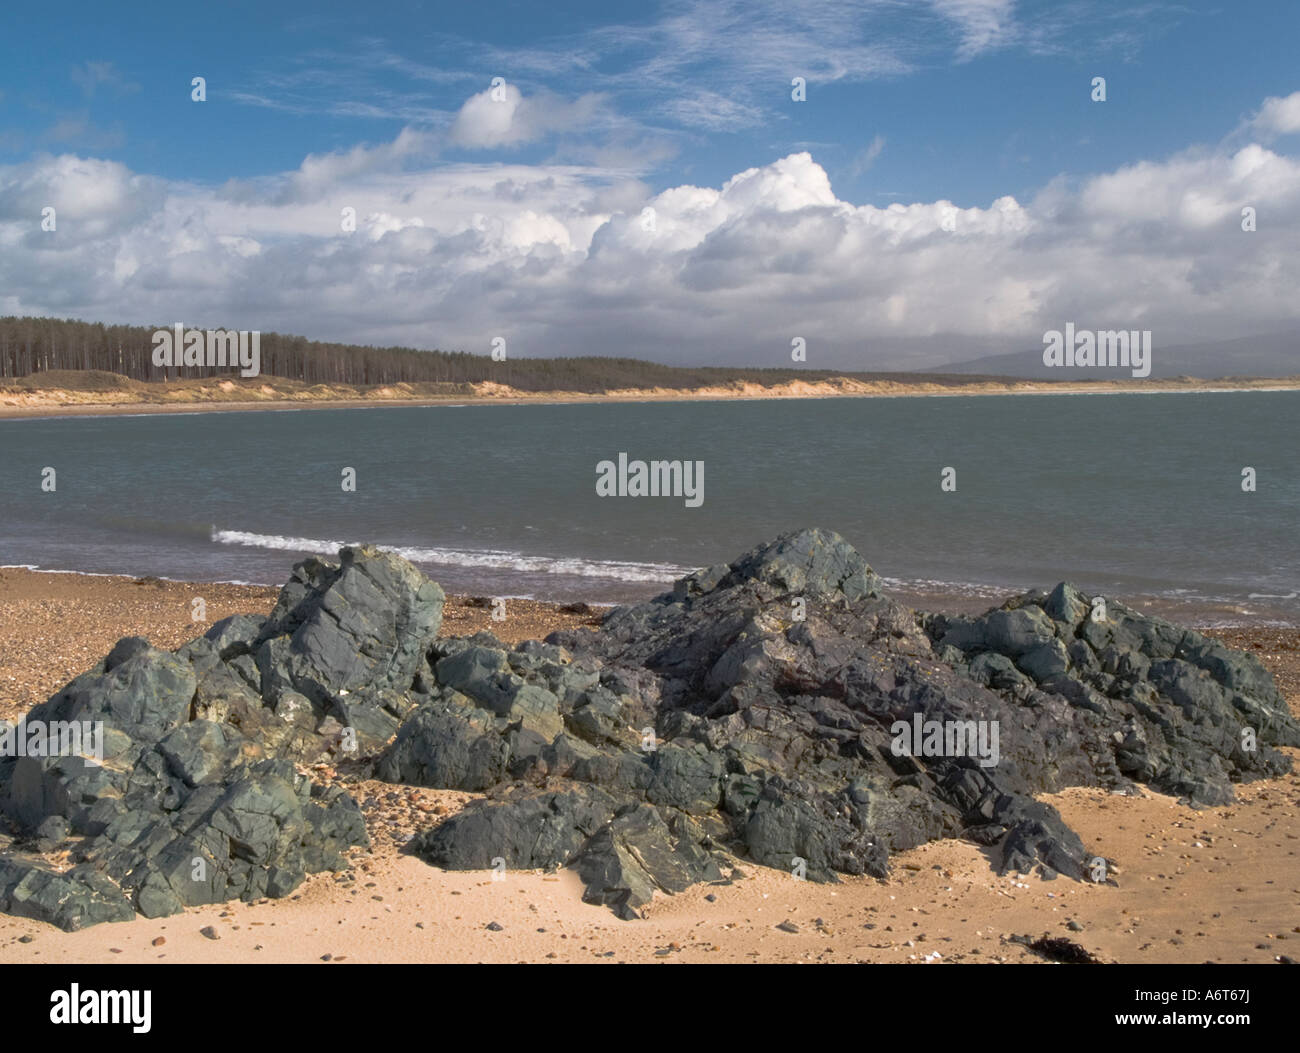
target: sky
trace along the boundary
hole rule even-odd
[[[317,339],[487,353],[503,337],[510,355],[611,354],[703,365],[790,365],[792,340],[803,340],[808,368],[917,368],[1040,345],[1047,329],[1152,329],[1156,346],[1300,329],[1300,5],[1291,0],[1168,3],[1089,0],[773,0],[648,3],[335,3],[67,3],[6,10],[0,49],[0,313],[299,333]]]

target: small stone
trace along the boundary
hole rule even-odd
[[[151,941],[151,945],[155,947],[161,946],[166,943],[165,937],[160,936]]]
[[[213,926],[206,926],[200,929],[200,934],[210,940],[218,940],[221,938]]]
[[[494,921],[487,924],[486,928],[490,931],[496,932],[503,931],[504,926],[495,921]]]

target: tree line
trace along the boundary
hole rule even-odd
[[[961,384],[979,381],[979,377],[946,377],[934,374],[856,373],[788,368],[675,367],[636,359],[598,357],[493,359],[489,356],[465,352],[425,351],[399,347],[380,347],[313,341],[299,336],[262,332],[260,340],[261,375],[317,384],[380,385],[427,382],[448,383],[498,382],[525,391],[571,391],[595,393],[617,389],[667,388],[676,390],[744,381],[770,385],[796,380],[811,381],[839,376]],[[56,370],[104,371],[147,382],[216,376],[232,379],[232,370],[202,366],[158,367],[152,362],[153,334],[159,327],[110,325],[66,319],[0,316],[0,381]]]

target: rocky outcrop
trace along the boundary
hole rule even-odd
[[[1034,797],[1076,785],[1123,790],[1140,783],[1204,806],[1233,800],[1233,784],[1290,769],[1278,746],[1300,746],[1300,728],[1260,663],[1196,633],[1061,584],[1049,593],[1026,593],[976,618],[925,614],[895,603],[865,560],[837,534],[808,529],[757,547],[734,562],[693,573],[654,601],[611,610],[600,625],[510,647],[490,635],[438,639],[443,592],[399,557],[369,549],[343,549],[340,564],[310,559],[298,565],[269,617],[234,616],[170,654],[132,637],[28,716],[28,723],[102,723],[102,763],[66,751],[0,760],[0,802],[20,841],[0,840],[0,909],[69,928],[229,899],[287,895],[312,871],[342,868],[346,849],[367,842],[360,810],[343,790],[314,785],[296,766],[345,753],[370,758],[379,779],[484,794],[412,840],[409,850],[445,869],[574,867],[590,900],[632,919],[655,894],[728,879],[739,859],[827,882],[844,873],[887,877],[892,854],[940,837],[961,837],[986,847],[997,869],[1083,878],[1090,854],[1053,808]],[[60,872],[25,847],[65,849],[76,866]]]
[[[121,640],[103,661],[29,713],[14,735],[54,727],[84,729],[77,749],[41,750],[0,760],[0,807],[33,849],[64,849],[78,866],[62,874],[12,846],[0,856],[0,909],[71,928],[134,915],[163,916],[197,904],[289,895],[310,872],[345,867],[344,850],[368,841],[357,804],[341,789],[315,786],[294,764],[381,748],[413,707],[412,689],[427,669],[426,655],[440,625],[444,594],[402,558],[368,549],[343,549],[339,565],[311,559],[297,566],[269,618],[235,616],[170,654],[137,637]],[[87,749],[96,729],[103,732],[95,749]]]
[[[431,694],[379,760],[381,778],[490,793],[413,842],[413,851],[443,868],[575,866],[590,898],[630,918],[654,893],[718,878],[736,857],[828,881],[840,873],[886,876],[891,854],[939,837],[962,837],[991,848],[998,869],[1083,878],[1089,854],[1054,809],[1033,797],[1079,784],[1122,790],[1140,782],[1204,806],[1232,800],[1232,783],[1284,772],[1290,762],[1272,746],[1300,744],[1300,731],[1270,677],[1254,658],[1117,603],[1098,604],[1069,585],[1018,597],[976,619],[917,613],[892,601],[867,563],[837,534],[808,529],[760,546],[731,564],[698,571],[652,602],[610,611],[599,631],[577,629],[512,651],[489,638],[438,641],[431,655]]]

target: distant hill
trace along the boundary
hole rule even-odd
[[[1231,376],[1282,377],[1300,374],[1300,330],[1224,341],[1162,347],[1153,341],[1151,378],[1169,378],[1187,376],[1209,379]],[[1020,378],[1058,380],[1062,379],[1083,380],[1088,373],[1100,378],[1117,378],[1131,375],[1127,369],[1064,369],[1044,366],[1041,346],[1032,350],[987,356],[929,368],[926,372],[948,374],[973,374],[1011,376]]]

